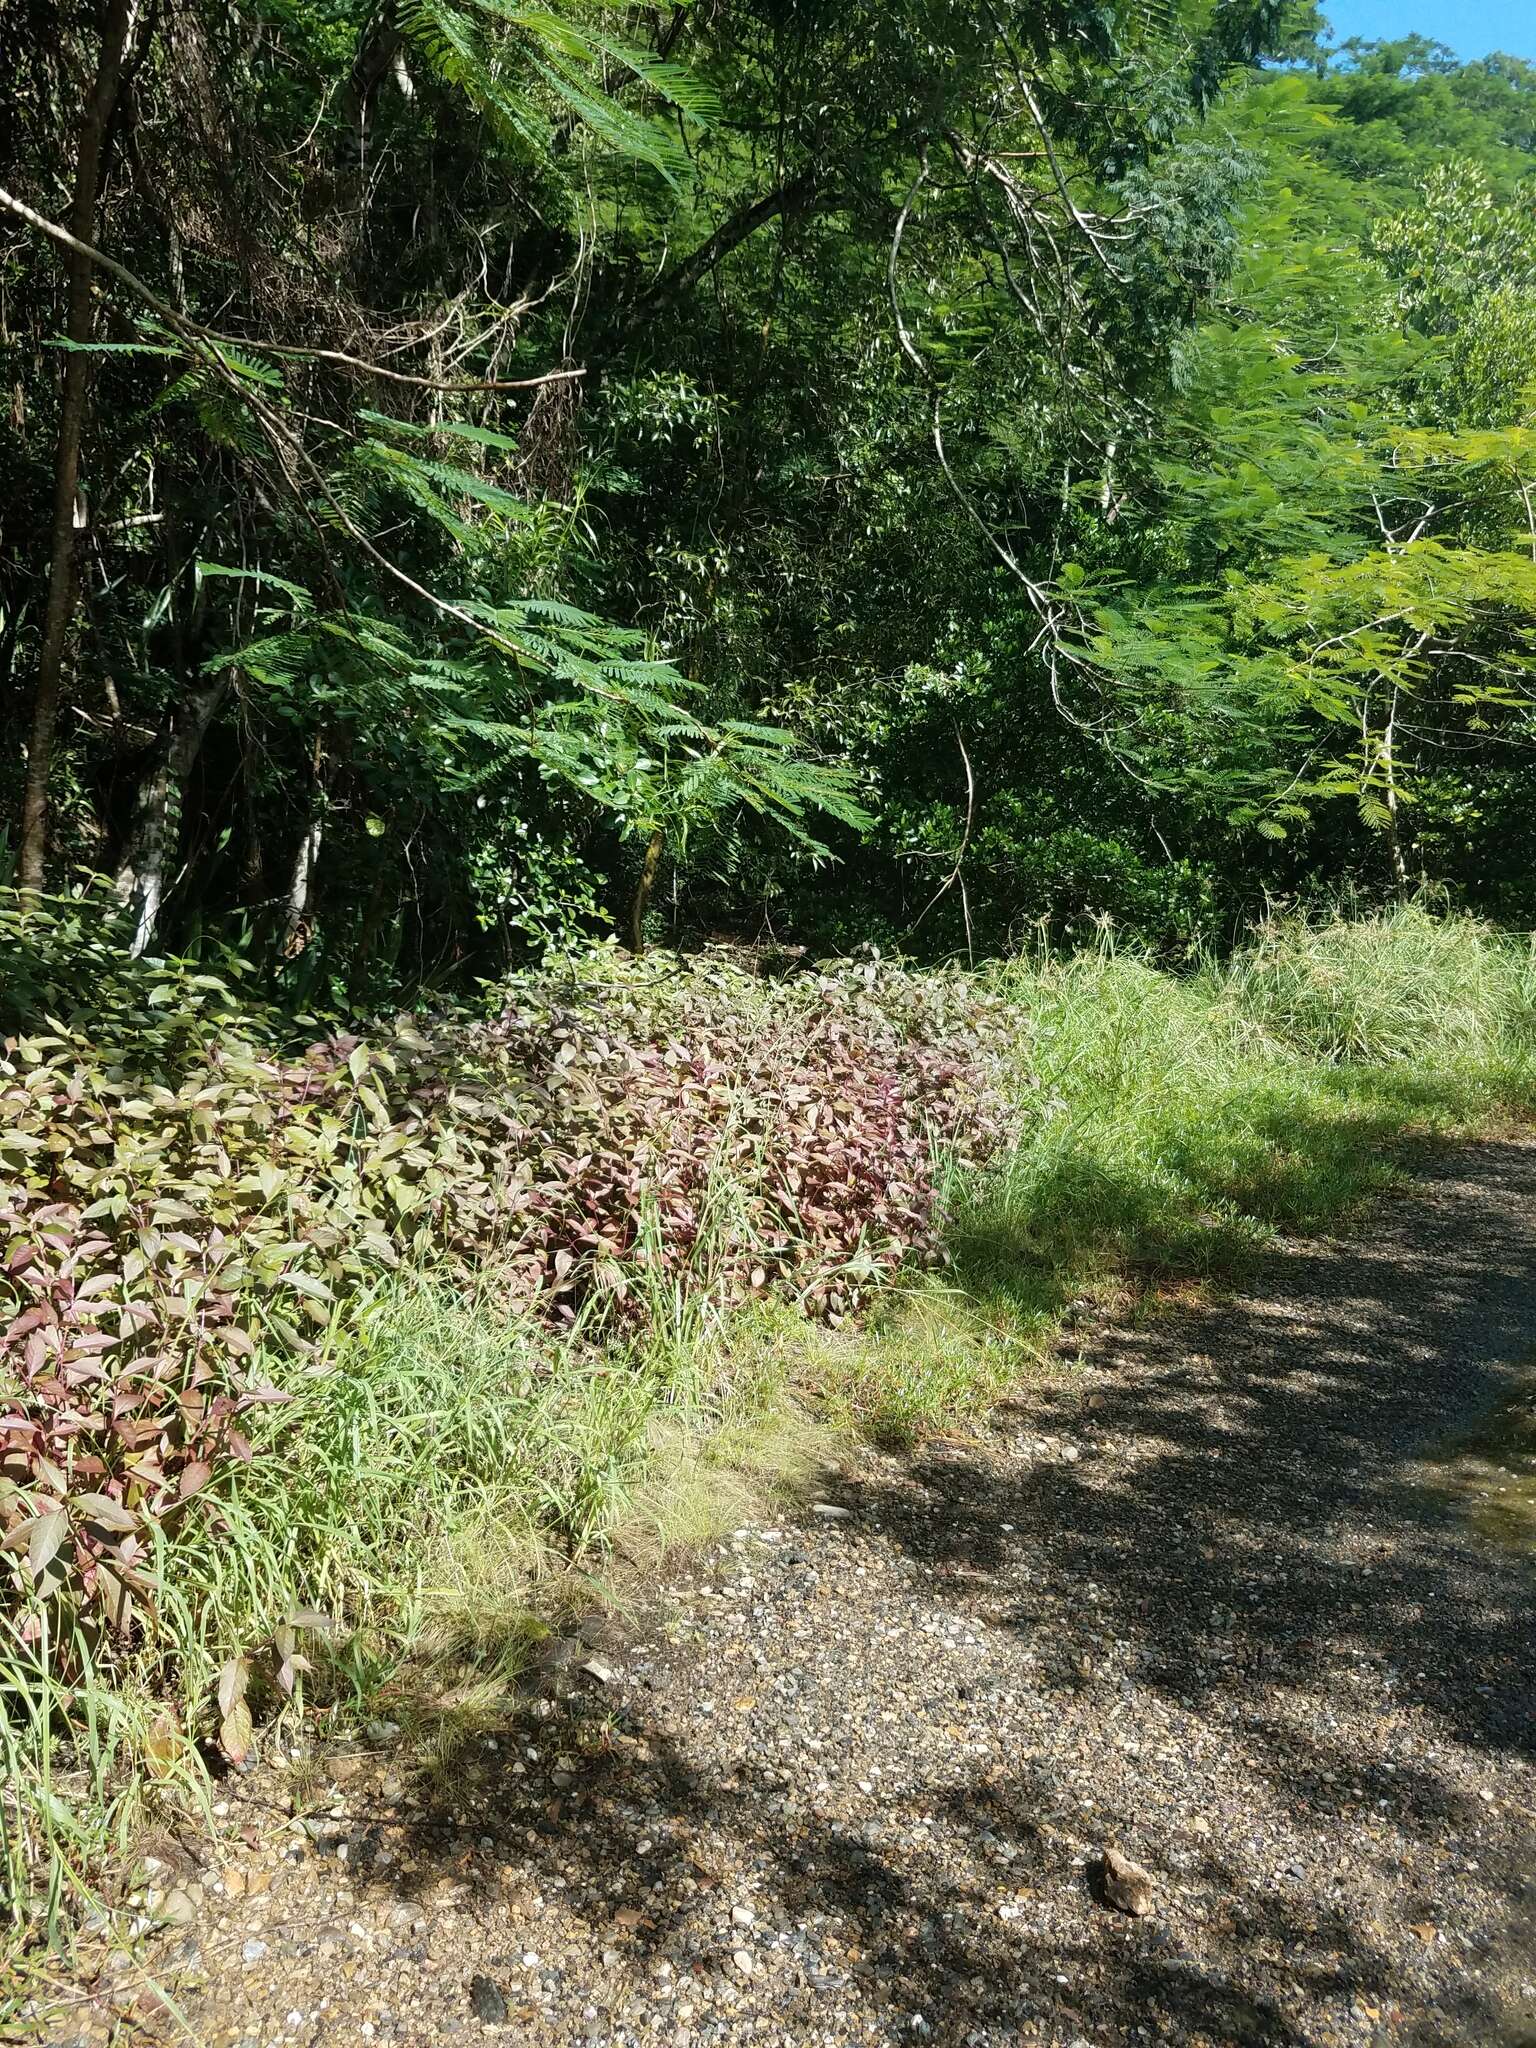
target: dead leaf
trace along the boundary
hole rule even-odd
[[[230,1763],[238,1765],[248,1756],[254,1739],[254,1733],[251,1712],[244,1698],[236,1700],[220,1722],[219,1747]]]
[[[243,1699],[248,1685],[249,1667],[246,1658],[238,1655],[227,1660],[221,1669],[218,1682],[217,1697],[221,1715],[227,1716],[238,1702]]]
[[[162,1709],[156,1714],[145,1736],[144,1751],[147,1759],[158,1776],[173,1766],[180,1749],[180,1732],[175,1718],[168,1709]]]

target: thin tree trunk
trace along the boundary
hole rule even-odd
[[[260,956],[270,924],[269,911],[270,905],[264,837],[264,823],[255,780],[256,753],[244,687],[237,677],[237,721],[242,839],[240,862],[240,901],[250,913],[251,921],[248,941],[254,957]]]
[[[133,957],[142,956],[153,942],[165,893],[167,858],[179,835],[183,793],[210,724],[227,687],[227,676],[220,676],[185,691],[176,707],[167,741],[140,788],[133,819],[115,879],[119,900],[135,905],[135,930],[131,948]]]
[[[296,958],[307,948],[309,937],[307,919],[323,836],[323,820],[317,811],[307,826],[296,851],[284,908],[284,933],[283,954],[285,958]]]
[[[644,951],[644,923],[658,873],[665,842],[665,829],[657,826],[648,842],[640,876],[631,904],[629,920],[629,949],[637,956]]]
[[[659,276],[635,304],[621,335],[621,343],[651,319],[661,305],[687,291],[717,267],[721,261],[769,221],[778,217],[840,210],[849,203],[849,195],[841,189],[818,189],[816,169],[808,167],[721,223],[697,248]]]
[[[296,850],[284,903],[282,953],[284,958],[295,959],[307,949],[311,934],[309,918],[323,836],[324,802],[322,771],[324,760],[323,737],[317,734],[312,753],[312,789],[310,817]]]
[[[1385,779],[1385,801],[1388,818],[1387,837],[1395,890],[1400,900],[1405,901],[1412,892],[1399,829],[1396,766],[1394,750],[1398,692],[1394,690],[1381,749],[1381,758]]]
[[[35,896],[42,890],[47,848],[48,784],[58,720],[65,657],[75,605],[76,565],[76,513],[81,442],[89,387],[90,355],[72,349],[65,355],[56,451],[48,586],[23,796],[18,858],[18,884],[25,894]],[[103,144],[115,103],[134,0],[106,0],[96,75],[81,120],[69,229],[78,242],[94,242]],[[88,343],[93,330],[92,263],[72,250],[65,264],[69,287],[66,336],[75,343]]]

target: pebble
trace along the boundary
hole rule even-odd
[[[1440,1161],[1419,1197],[1381,1210],[1363,1247],[1316,1243],[1276,1255],[1258,1295],[1205,1314],[1168,1311],[1115,1336],[1113,1386],[1076,1461],[1062,1435],[1106,1373],[1091,1332],[1064,1365],[1029,1368],[993,1429],[900,1455],[864,1446],[833,1483],[851,1506],[802,1516],[774,1542],[747,1526],[590,1636],[573,1624],[571,1662],[598,1661],[617,1679],[512,1693],[448,1765],[370,1740],[337,1821],[351,1859],[268,1860],[279,1779],[265,1766],[225,1785],[246,1893],[225,1883],[198,1982],[176,1987],[209,2048],[309,2047],[454,2048],[504,2024],[519,2048],[881,2048],[935,2038],[952,2048],[1184,2048],[1281,2036],[1327,2048],[1465,2047],[1522,2035],[1505,2011],[1531,1970],[1511,1949],[1536,1771],[1520,1723],[1536,1653],[1524,1564],[1474,1543],[1438,1493],[1416,1491],[1411,1460],[1511,1370],[1512,1332],[1536,1328],[1527,1248],[1536,1231],[1536,1150],[1522,1141]],[[1106,1910],[1105,1849],[1141,1857],[1153,1910]],[[174,1979],[186,1931],[149,1929],[144,1958]],[[287,1776],[304,1814],[331,1799],[309,1756]],[[483,1978],[506,2018],[482,2019],[469,1987]]]
[[[477,1974],[472,1977],[469,1988],[469,2001],[473,2015],[485,2024],[501,2024],[507,2019],[508,2009],[505,1997],[496,1984],[484,1974]]]

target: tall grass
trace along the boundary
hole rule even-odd
[[[950,1201],[949,1274],[891,1294],[852,1341],[808,1332],[798,1342],[809,1372],[850,1419],[888,1431],[938,1425],[993,1398],[1092,1296],[1117,1306],[1166,1282],[1236,1283],[1277,1235],[1339,1224],[1406,1170],[1416,1147],[1525,1116],[1536,1099],[1536,966],[1530,945],[1473,922],[1407,907],[1376,919],[1275,920],[1233,957],[1175,978],[1105,945],[1070,959],[1007,963],[995,973],[1013,1008],[1014,1141],[988,1169],[957,1184]]]
[[[1239,1016],[1276,1047],[1302,1059],[1411,1067],[1484,1078],[1505,1074],[1518,1081],[1529,1071],[1536,1025],[1536,957],[1530,940],[1512,940],[1469,918],[1434,916],[1412,905],[1373,919],[1277,920],[1260,929],[1251,944],[1212,977]]]
[[[957,1177],[948,1194],[949,1269],[898,1283],[857,1327],[814,1328],[789,1307],[746,1313],[715,1285],[707,1240],[686,1274],[642,1280],[645,1313],[621,1344],[589,1323],[560,1337],[507,1307],[491,1274],[472,1290],[423,1274],[399,1276],[335,1317],[314,1359],[269,1361],[287,1401],[260,1411],[252,1462],[156,1539],[160,1596],[134,1657],[105,1674],[89,1637],[0,1648],[0,1751],[5,1868],[30,1935],[59,1926],[71,1889],[130,1859],[136,1832],[158,1806],[194,1807],[205,1788],[195,1747],[222,1664],[237,1653],[250,1660],[256,1717],[298,1736],[359,1726],[381,1711],[444,1742],[492,1705],[561,1607],[586,1599],[615,1552],[644,1555],[740,1510],[744,1485],[802,1477],[830,1440],[951,1425],[1025,1374],[1085,1294],[1118,1295],[1169,1279],[1232,1280],[1278,1231],[1314,1228],[1345,1218],[1402,1167],[1412,1142],[1485,1129],[1528,1108],[1536,1085],[1536,975],[1530,949],[1473,923],[1406,910],[1376,920],[1275,923],[1232,959],[1177,979],[1107,948],[1069,960],[1007,963],[990,974],[988,1018],[1006,1017],[1010,1143],[985,1171]],[[745,1205],[712,1181],[701,1212],[739,1251]],[[285,1646],[305,1657],[288,1699],[276,1681]]]
[[[1469,920],[1440,920],[1410,906],[1378,919],[1274,922],[1232,959],[1178,980],[1110,952],[1003,972],[1019,1003],[1035,1113],[1000,1166],[961,1192],[953,1236],[968,1284],[1001,1287],[1049,1313],[1065,1289],[1115,1276],[1235,1274],[1277,1229],[1312,1229],[1345,1215],[1399,1170],[1404,1141],[1465,1130],[1529,1100],[1536,1052],[1536,975],[1530,949]]]

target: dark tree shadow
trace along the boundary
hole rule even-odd
[[[506,1727],[498,1751],[425,1783],[404,1809],[359,1792],[346,1819],[353,1871],[369,1901],[424,1897],[448,1870],[487,1876],[480,1946],[461,1942],[444,1999],[462,2016],[471,1970],[496,1977],[528,2042],[632,2043],[634,2008],[667,2015],[646,2040],[764,2041],[924,2041],[961,2048],[1023,2043],[1319,2044],[1536,2042],[1532,1808],[1536,1797],[1536,1609],[1529,1558],[1489,1545],[1430,1481],[1429,1456],[1454,1426],[1509,1392],[1536,1337],[1536,1148],[1513,1142],[1440,1158],[1411,1202],[1383,1204],[1355,1241],[1282,1247],[1244,1300],[1103,1333],[1088,1345],[1081,1378],[969,1450],[933,1445],[838,1476],[847,1522],[816,1519],[753,1562],[763,1614],[809,1613],[824,1579],[828,1640],[838,1635],[837,1590],[857,1559],[986,1641],[975,1670],[909,1658],[918,1695],[901,1710],[935,1728],[984,1711],[1005,1740],[921,1790],[922,1836],[903,1785],[859,1820],[807,1792],[793,1752],[723,1742],[703,1704],[729,1682],[707,1634],[612,1649],[620,1684],[562,1675]],[[576,1944],[559,1959],[555,2002],[517,2004],[516,1912],[494,1902],[555,1888]],[[1093,1896],[1091,1850],[1119,1839],[1159,1877],[1160,1910],[1136,1921]],[[757,1921],[740,1939],[764,1967],[748,1976],[733,1962],[728,1904],[749,1871]],[[756,1681],[790,1699],[800,1678],[782,1639],[763,1632],[776,1654]],[[866,1615],[854,1604],[839,1665],[856,1684]],[[996,1907],[1000,1872],[1023,1903],[1011,1919]],[[1110,1767],[1110,1734],[1132,1743]]]

